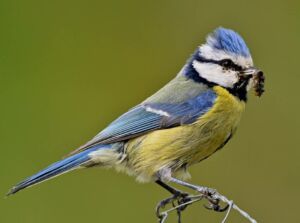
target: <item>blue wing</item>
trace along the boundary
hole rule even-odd
[[[105,129],[97,135],[89,142],[73,152],[75,153],[86,149],[98,144],[106,144],[118,142],[131,139],[144,134],[148,132],[160,129],[164,129],[186,124],[192,123],[203,114],[212,107],[217,96],[214,91],[209,89],[194,97],[189,99],[184,102],[175,104],[176,103],[143,103],[133,108],[113,122]]]

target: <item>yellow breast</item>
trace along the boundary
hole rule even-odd
[[[242,113],[245,107],[245,103],[241,101],[231,94],[224,88],[217,86],[213,89],[218,96],[214,105],[209,111],[192,124],[173,128],[155,131],[127,142],[126,153],[128,157],[125,164],[126,170],[135,175],[142,181],[151,180],[156,173],[163,168],[170,168],[174,172],[198,162],[214,153],[226,140],[235,131],[240,119]]]

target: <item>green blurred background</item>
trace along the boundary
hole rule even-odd
[[[299,140],[299,99],[300,1],[231,1],[168,0],[162,1],[74,1],[2,0],[0,4],[0,92],[1,110],[0,133],[1,137],[0,192],[4,196],[0,201],[0,223],[93,222],[156,222],[154,211],[155,203],[169,195],[155,184],[139,184],[132,178],[111,170],[93,169],[74,172],[29,189],[5,199],[4,195],[14,184],[53,162],[88,140],[115,118],[160,88],[176,74],[197,45],[203,43],[206,35],[220,25],[237,30],[244,37],[250,48],[255,62],[266,74],[266,94],[260,99],[251,96],[239,129],[232,141],[221,151],[202,163],[191,168],[192,182],[216,188],[250,213],[261,222],[300,222],[298,210],[300,194],[299,161],[300,155]],[[183,216],[185,222],[220,222],[224,215],[205,210],[200,203],[187,209]],[[248,222],[233,211],[228,222]],[[168,222],[175,222],[174,213]]]

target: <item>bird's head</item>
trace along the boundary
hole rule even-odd
[[[214,32],[207,37],[206,43],[199,47],[189,61],[186,67],[185,74],[196,81],[204,82],[209,85],[217,85],[222,86],[241,99],[246,100],[247,92],[251,89],[255,90],[256,95],[261,96],[264,91],[264,76],[262,71],[254,67],[252,58],[249,50],[245,42],[240,35],[232,30],[223,28],[217,28]]]

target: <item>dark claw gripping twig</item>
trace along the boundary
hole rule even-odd
[[[191,201],[191,199],[187,193],[183,193],[180,192],[176,193],[172,196],[163,200],[160,202],[159,203],[156,208],[156,215],[160,220],[160,222],[164,222],[164,221],[166,218],[166,212],[161,213],[161,209],[164,208],[165,208],[166,205],[171,204],[172,204],[173,208],[177,208],[176,209],[178,216],[178,222],[180,223],[181,221],[181,212],[186,209],[186,207],[189,205],[185,203],[189,203],[187,202]]]
[[[218,200],[215,200],[215,202],[211,202],[211,200],[209,200],[210,204],[208,205],[204,205],[205,208],[209,210],[213,210],[217,212],[222,212],[227,211],[230,205],[228,203],[225,207],[221,207],[219,203],[220,203],[220,200],[216,199]]]

